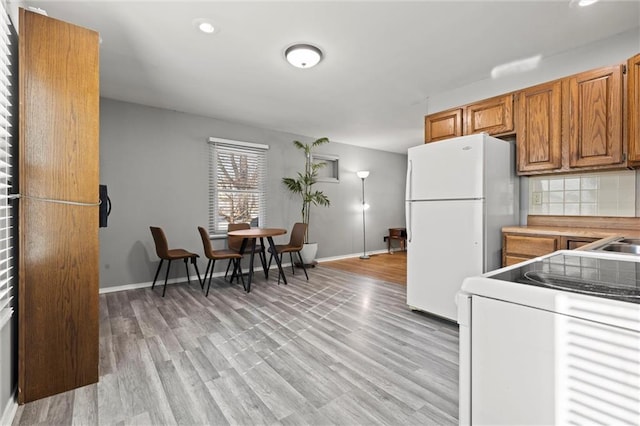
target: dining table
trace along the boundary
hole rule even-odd
[[[282,228],[251,228],[249,229],[245,229],[230,231],[226,234],[229,236],[242,237],[243,239],[240,249],[240,254],[243,255],[246,250],[248,245],[250,244],[250,264],[247,281],[246,291],[250,293],[253,274],[253,266],[256,243],[256,239],[260,238],[262,242],[266,237],[272,254],[274,255],[279,272],[282,277],[285,284],[287,284],[286,277],[282,268],[280,258],[277,253],[273,239],[274,236],[283,235],[287,233],[287,230]],[[265,277],[268,278],[268,266],[263,263],[263,268],[265,273]]]

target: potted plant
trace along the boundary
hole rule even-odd
[[[329,138],[323,137],[309,144],[298,141],[293,141],[294,146],[298,149],[303,151],[305,158],[304,172],[298,172],[297,178],[285,177],[282,180],[287,189],[293,194],[301,196],[302,204],[301,214],[303,223],[307,224],[307,230],[305,234],[304,247],[301,253],[302,258],[305,265],[312,264],[317,252],[317,243],[309,243],[309,232],[310,210],[312,205],[319,206],[330,206],[330,200],[322,191],[314,190],[313,187],[316,182],[319,169],[327,164],[323,162],[314,162],[312,156],[313,149],[323,144],[329,143]]]

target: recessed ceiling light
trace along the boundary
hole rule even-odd
[[[197,28],[202,32],[206,34],[212,34],[216,32],[216,28],[210,20],[202,18],[201,18],[193,20],[193,25]]]
[[[321,61],[323,54],[321,50],[315,46],[308,44],[296,44],[289,47],[285,50],[285,59],[292,65],[299,68],[310,68],[316,65]]]
[[[531,70],[537,67],[543,55],[537,55],[531,57],[519,60],[514,61],[496,66],[491,70],[491,77],[495,79],[511,74],[523,72]]]

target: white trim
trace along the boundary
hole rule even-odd
[[[249,148],[265,150],[269,150],[269,145],[249,142],[240,141],[225,139],[221,138],[209,137],[208,143],[216,143],[228,145],[240,146]]]
[[[8,400],[7,404],[4,409],[1,417],[0,418],[0,425],[5,426],[10,426],[12,423],[18,408],[17,400],[15,396],[17,391],[17,385],[12,392],[13,396]]]
[[[364,253],[360,252],[359,253],[355,253],[343,255],[328,257],[322,258],[320,259],[316,259],[318,263],[320,263],[350,258],[359,257]],[[380,254],[384,254],[388,252],[388,250],[384,249],[380,249],[382,250],[371,251],[367,251],[367,254],[370,255]]]
[[[149,281],[147,282],[137,283],[114,286],[107,286],[99,288],[99,293],[103,294],[121,291],[152,287],[153,281]],[[362,252],[350,254],[316,259],[317,263],[321,263],[336,260],[358,257],[362,255]],[[179,278],[170,278],[167,283],[169,285],[185,282],[186,277],[181,277]],[[381,254],[387,253],[387,250],[383,249],[384,250],[370,251],[366,252],[370,255]],[[214,272],[213,277],[219,277],[224,276],[224,272],[220,271],[221,272]],[[164,286],[164,280],[159,278],[155,285]],[[189,277],[194,283],[198,282],[197,274],[193,276]],[[254,273],[262,272],[261,266],[254,267]],[[282,263],[282,268],[290,267],[292,263]],[[277,268],[277,266],[274,262],[271,266],[270,270]]]

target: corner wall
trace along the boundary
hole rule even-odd
[[[308,141],[312,139],[297,135],[266,130],[204,117],[102,98],[101,103],[101,119],[100,162],[101,184],[107,184],[113,207],[108,228],[100,229],[100,288],[152,282],[158,261],[149,229],[150,224],[163,227],[171,246],[184,248],[201,254],[199,266],[202,273],[205,267],[197,226],[206,226],[208,222],[208,138],[212,136],[228,139],[268,144],[267,226],[291,229],[293,223],[300,220],[300,202],[289,195],[281,183],[282,176],[293,176],[302,168],[303,156],[292,144],[292,140]],[[340,183],[318,183],[317,188],[324,191],[332,202],[330,208],[312,207],[309,237],[319,243],[318,258],[353,254],[362,252],[361,182],[354,173],[358,170],[368,169],[372,173],[366,180],[366,201],[371,207],[367,212],[367,251],[386,249],[383,237],[390,227],[404,227],[404,190],[407,156],[332,142],[320,148],[317,153],[339,155]],[[172,270],[171,277],[185,277],[184,266],[176,265]],[[224,247],[224,240],[215,240],[214,247]],[[216,266],[216,271],[224,270],[225,265]],[[278,241],[288,241],[288,234]]]

